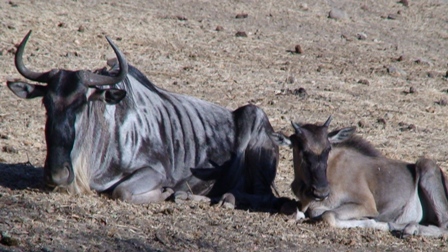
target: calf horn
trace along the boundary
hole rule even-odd
[[[55,72],[54,71],[42,72],[34,72],[25,67],[24,63],[23,62],[23,54],[25,47],[26,44],[32,32],[32,30],[30,30],[24,38],[18,47],[15,56],[15,65],[20,74],[24,77],[30,80],[43,83],[47,83],[51,77]]]
[[[128,71],[128,65],[124,55],[112,41],[109,37],[105,36],[107,40],[113,49],[117,57],[119,65],[119,71],[118,75],[113,77],[109,76],[100,75],[87,71],[81,71],[78,73],[80,77],[82,82],[87,86],[109,85],[113,85],[125,79],[127,75]]]
[[[327,120],[323,125],[324,127],[328,127],[330,123],[332,120],[332,116],[330,115]]]
[[[300,125],[292,121],[291,120],[291,124],[294,129],[296,134],[301,134],[302,132]]]

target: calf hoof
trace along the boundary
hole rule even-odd
[[[414,222],[413,222],[406,225],[402,232],[402,238],[406,238],[410,236],[417,235],[419,234],[419,224]]]
[[[227,209],[233,209],[235,208],[235,204],[236,200],[234,195],[231,193],[225,193],[221,198],[218,204],[218,205]]]

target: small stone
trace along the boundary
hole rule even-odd
[[[430,106],[425,109],[426,111],[426,112],[430,113],[434,113],[435,112],[435,108],[431,106]]]
[[[297,54],[302,54],[303,53],[303,49],[302,48],[298,43],[295,47],[295,51],[293,51]]]
[[[436,73],[434,72],[428,72],[427,75],[427,77],[432,78],[436,77]]]
[[[365,120],[361,119],[358,123],[358,126],[361,128],[365,128],[366,127],[366,123]]]
[[[187,21],[188,20],[185,16],[181,16],[180,15],[176,16],[176,19],[180,21]]]
[[[18,153],[18,149],[17,151],[14,147],[8,145],[4,145],[6,146],[3,146],[2,150],[3,152],[8,153],[16,154]]]
[[[59,24],[58,22],[58,27],[63,28],[67,27],[66,23],[62,22],[60,22]]]
[[[14,3],[16,2],[10,1],[8,2],[11,7],[18,7],[18,4]]]
[[[397,67],[392,65],[387,67],[387,72],[392,76],[397,77],[401,76],[406,75],[406,72],[405,72]]]
[[[414,62],[418,64],[422,64],[430,66],[434,65],[433,64],[430,60],[423,58],[418,58],[420,59],[416,59]]]
[[[294,90],[293,93],[293,94],[302,98],[304,98],[308,96],[308,95],[305,89],[301,87],[299,88]]]
[[[378,118],[377,121],[380,125],[381,124],[386,125],[386,120],[383,118]]]
[[[396,15],[398,14],[388,14],[387,19],[394,20],[396,20],[398,16]]]
[[[361,8],[361,10],[366,11],[370,11],[370,9],[368,5],[362,5]]]
[[[341,20],[346,19],[348,18],[346,12],[340,9],[334,8],[329,12],[328,17],[329,18],[337,20]]]
[[[445,76],[447,79],[448,77],[448,71],[447,69]]]
[[[341,38],[345,39],[347,41],[352,41],[353,40],[348,34],[344,33],[342,35],[341,33]]]
[[[446,99],[442,98],[440,100],[435,103],[441,106],[446,106],[448,103],[448,101]]]
[[[406,56],[404,55],[400,55],[397,59],[397,61],[401,62],[406,60]]]
[[[244,31],[239,31],[237,32],[236,32],[235,36],[238,37],[247,37],[247,33]]]
[[[81,24],[78,28],[78,32],[84,32],[85,31],[85,27],[82,25]]]
[[[296,81],[295,77],[291,75],[291,77],[290,75],[287,79],[287,83],[292,84]]]
[[[365,33],[361,32],[359,34],[358,32],[356,36],[358,40],[366,40],[367,39],[367,35]]]
[[[301,3],[299,6],[300,9],[304,11],[308,11],[309,9],[308,4],[306,3]]]
[[[401,0],[397,3],[401,3],[403,6],[408,7],[409,7],[409,1],[407,0]]]
[[[366,79],[360,79],[358,82],[359,84],[370,85],[370,82]]]
[[[411,94],[417,93],[417,91],[415,87],[410,87],[409,92]]]
[[[215,29],[215,30],[219,32],[219,31],[223,31],[225,29],[223,27],[218,25]]]
[[[248,17],[248,14],[246,13],[240,13],[236,15],[235,18],[238,19],[243,19]]]

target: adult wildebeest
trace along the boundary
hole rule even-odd
[[[70,192],[81,193],[91,190],[111,193],[112,197],[134,203],[144,203],[164,200],[175,191],[187,191],[196,194],[216,197],[231,192],[238,202],[249,202],[252,206],[262,201],[268,205],[276,203],[271,187],[274,181],[278,159],[278,147],[271,139],[269,135],[273,130],[264,111],[253,105],[247,105],[232,112],[220,106],[188,96],[171,93],[152,84],[139,70],[128,64],[124,56],[111,40],[107,38],[117,57],[118,63],[109,71],[104,69],[93,72],[83,70],[75,71],[56,69],[46,72],[34,72],[26,68],[22,60],[24,49],[30,35],[31,30],[20,43],[15,56],[15,65],[20,74],[30,80],[47,84],[39,85],[16,81],[6,83],[11,91],[21,98],[29,99],[41,96],[47,113],[45,131],[47,154],[44,168],[45,180],[48,185],[68,188]]]
[[[306,212],[309,217],[321,219],[335,227],[366,227],[401,232],[405,235],[414,234],[437,236],[448,234],[447,228],[448,220],[447,179],[436,163],[429,159],[421,158],[414,164],[389,159],[385,157],[369,143],[358,136],[353,135],[357,127],[349,127],[327,133],[331,117],[322,125],[312,124],[300,125],[292,122],[295,133],[289,137],[279,133],[273,133],[272,138],[279,144],[291,147],[293,151],[294,175],[294,180],[291,185],[293,193],[299,198],[302,212]]]

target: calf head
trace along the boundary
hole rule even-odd
[[[291,147],[293,150],[294,176],[294,180],[291,186],[294,194],[301,200],[309,199],[318,200],[322,200],[328,197],[330,193],[330,187],[327,176],[327,167],[329,154],[333,144],[342,142],[349,138],[355,130],[355,127],[345,128],[334,132],[328,133],[328,127],[332,119],[331,115],[323,125],[309,124],[302,125],[292,122],[295,133],[288,137],[280,133],[273,133],[272,138],[277,144]]]
[[[20,74],[24,77],[32,81],[43,83],[43,85],[39,85],[18,81],[8,81],[7,85],[12,92],[20,98],[29,99],[37,97],[41,97],[46,110],[46,118],[45,133],[47,148],[47,152],[44,170],[46,183],[52,186],[66,186],[73,182],[74,178],[74,173],[70,156],[76,136],[75,127],[76,116],[84,110],[86,104],[90,101],[98,100],[110,104],[115,104],[121,101],[126,95],[126,91],[108,87],[100,88],[97,86],[109,85],[113,85],[123,80],[127,76],[128,66],[125,57],[109,38],[107,39],[117,56],[120,68],[119,73],[115,76],[100,75],[89,71],[74,71],[59,69],[54,69],[47,72],[34,72],[25,67],[22,58],[25,46],[31,33],[31,30],[25,37],[20,44],[15,55],[15,65]]]

